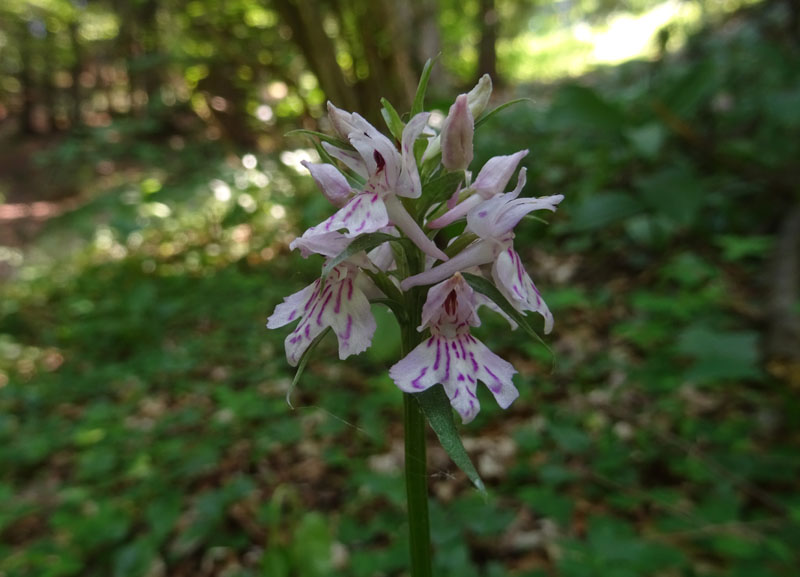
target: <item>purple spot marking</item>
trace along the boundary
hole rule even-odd
[[[411,383],[414,388],[418,389],[422,389],[423,385],[419,384],[419,382],[423,377],[426,373],[428,369],[428,367],[423,367],[418,377],[414,379]]]
[[[481,218],[485,218],[487,214],[487,211],[483,210],[478,213],[478,216]]]
[[[473,371],[477,372],[479,368],[479,366],[475,359],[474,353],[470,352],[469,355],[473,367]]]
[[[348,288],[347,301],[352,300],[353,290],[353,283],[352,279],[348,279]]]
[[[436,355],[435,362],[433,366],[434,371],[438,370],[441,355],[440,346],[440,341],[437,337],[436,342]]]
[[[334,309],[334,313],[338,314],[340,311],[342,292],[344,287],[344,283],[340,283],[339,286],[336,303]]]
[[[485,365],[483,365],[484,370],[493,378],[498,385],[502,385],[502,384],[498,377]]]
[[[291,322],[295,317],[297,313],[297,310],[293,310],[289,316],[287,322]]]
[[[452,398],[452,400],[454,400],[459,396],[461,388],[457,388],[455,393]]]
[[[377,165],[377,171],[375,172],[379,172],[382,171],[385,167],[385,160],[381,154],[376,150],[374,150],[373,155],[375,161]]]
[[[320,326],[322,325],[321,318],[322,315],[329,302],[332,297],[332,291],[330,291],[327,296],[321,307],[317,316],[316,321],[317,325]]]
[[[342,336],[343,339],[347,340],[350,338],[352,326],[352,317],[349,313],[347,316],[347,323],[345,332]]]
[[[450,374],[450,369],[451,359],[449,349],[446,345],[445,347],[446,359],[446,366],[445,370],[444,381],[445,381],[449,380]]]
[[[360,194],[359,196],[352,205],[349,211],[345,215],[343,220],[349,220],[355,212],[360,204],[362,200],[362,196]]]
[[[379,194],[377,193],[375,193],[370,200],[372,202],[370,203],[375,203],[378,199],[379,198]]]
[[[465,377],[463,373],[459,373],[458,377],[457,378],[458,381],[461,382],[465,381]]]

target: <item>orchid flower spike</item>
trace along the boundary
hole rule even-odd
[[[476,309],[485,302],[481,300],[458,272],[449,279],[429,289],[427,299],[422,312],[422,324],[417,330],[431,329],[431,336],[390,369],[390,376],[398,387],[405,392],[412,393],[423,391],[438,383],[442,384],[452,406],[461,415],[463,424],[472,421],[481,409],[476,393],[478,380],[486,384],[501,407],[505,409],[520,395],[511,380],[516,371],[511,364],[496,355],[470,334],[469,327],[481,325]]]
[[[277,305],[267,324],[267,328],[278,328],[299,319],[300,323],[285,339],[286,358],[291,366],[296,366],[303,354],[316,337],[327,327],[331,327],[339,342],[339,358],[344,359],[353,354],[358,354],[369,348],[377,326],[364,290],[368,290],[369,281],[356,264],[346,261],[333,268],[323,286],[320,279],[298,292],[284,299],[283,303]]]

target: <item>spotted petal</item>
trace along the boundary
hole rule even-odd
[[[438,383],[442,384],[452,406],[461,415],[463,424],[472,421],[481,408],[476,393],[478,380],[488,386],[501,408],[507,408],[519,395],[511,379],[516,372],[512,365],[491,352],[487,347],[467,332],[452,338],[441,335],[434,335],[419,345],[390,369],[390,377],[401,390],[411,393],[422,391]]]
[[[371,312],[369,302],[357,282],[359,273],[353,265],[344,264],[335,268],[330,274],[324,288],[320,287],[319,279],[304,289],[286,298],[283,303],[279,304],[267,324],[267,328],[277,328],[300,318],[300,323],[285,339],[286,356],[290,365],[296,366],[305,351],[314,339],[329,325],[338,338],[340,359],[362,352],[370,346],[377,325]]]
[[[356,195],[344,206],[333,215],[323,222],[315,227],[308,229],[304,235],[314,236],[339,230],[345,230],[344,235],[349,238],[376,231],[390,224],[385,203],[377,192],[371,193],[361,193]]]
[[[525,270],[518,254],[510,247],[500,253],[494,263],[492,274],[497,288],[516,309],[520,311],[528,310],[537,312],[543,316],[545,323],[544,331],[549,334],[553,327],[553,316],[530,277]]]

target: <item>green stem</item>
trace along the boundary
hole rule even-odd
[[[426,419],[416,398],[412,394],[404,393],[405,473],[410,543],[411,569],[411,577],[432,577],[432,560],[430,538],[426,457]],[[408,324],[402,327],[402,356],[407,355],[421,340],[421,336],[414,328],[419,324],[420,308],[413,297],[408,299],[410,316]]]
[[[405,432],[405,470],[409,529],[410,535],[411,577],[431,577],[432,571],[427,486],[426,455],[426,421],[417,401],[411,394],[405,393],[404,398]]]

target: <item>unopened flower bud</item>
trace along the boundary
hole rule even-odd
[[[450,171],[465,170],[473,159],[473,145],[474,125],[473,116],[468,105],[467,95],[463,94],[458,96],[455,102],[451,107],[448,115],[444,122],[441,135],[442,157],[442,164]]]
[[[473,118],[477,118],[485,109],[489,101],[492,91],[492,82],[489,74],[484,74],[479,80],[475,87],[467,93],[468,105]]]

